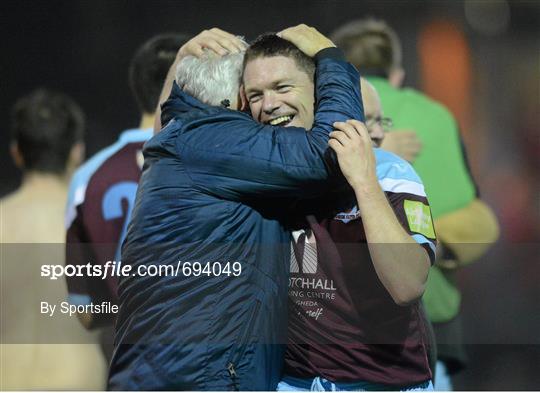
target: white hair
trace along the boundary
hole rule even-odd
[[[245,52],[234,53],[223,56],[219,56],[210,50],[205,50],[203,56],[199,58],[192,56],[188,56],[182,59],[177,66],[176,73],[176,83],[186,92],[204,103],[215,106],[219,106],[223,100],[228,100],[232,102],[237,102]]]

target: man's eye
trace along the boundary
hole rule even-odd
[[[284,93],[288,92],[291,88],[293,86],[287,85],[280,85],[277,87],[277,91],[280,93]]]
[[[253,94],[255,95],[250,95],[248,98],[248,100],[251,104],[252,103],[256,102],[260,100],[261,96],[260,94]]]
[[[376,117],[371,116],[367,116],[365,119],[365,123],[375,124],[380,123],[381,119],[381,117],[379,116],[374,116]]]

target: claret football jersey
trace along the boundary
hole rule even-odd
[[[376,274],[370,255],[362,222],[362,212],[355,206],[349,211],[341,213],[332,218],[316,220],[313,216],[307,216],[306,229],[293,233],[289,287],[289,333],[285,374],[305,378],[321,376],[335,382],[350,382],[361,381],[398,386],[403,386],[428,380],[432,378],[428,363],[428,337],[422,311],[418,303],[407,306],[396,305]],[[435,235],[428,201],[422,182],[409,164],[391,153],[375,148],[379,183],[402,226],[426,251],[433,262],[435,248]],[[396,247],[398,251],[407,245],[385,243],[384,247]]]

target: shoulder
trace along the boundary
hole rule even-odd
[[[249,135],[256,134],[259,130],[275,129],[279,128],[258,123],[248,114],[244,112],[214,107],[208,110],[196,111],[184,116],[177,117],[172,120],[167,125],[160,133],[164,131],[163,138],[167,139],[171,136],[177,136],[186,141],[199,137],[203,133],[204,138],[214,138],[231,140],[248,132]]]
[[[1,205],[3,215],[8,214],[12,211],[12,208],[19,205],[19,201],[21,198],[21,192],[20,188],[16,190],[15,190],[1,198],[0,201],[0,207]]]
[[[422,113],[422,116],[428,115],[442,117],[449,121],[454,122],[454,118],[450,111],[442,104],[423,93],[413,88],[408,87],[398,88],[392,87],[387,80],[375,77],[367,79],[374,85],[383,102],[383,107],[390,106],[392,116],[403,115],[409,113]]]
[[[71,179],[68,192],[68,204],[79,205],[84,199],[84,194],[87,186],[91,179],[98,171],[111,157],[125,146],[131,143],[140,143],[149,140],[152,134],[151,130],[135,130],[130,130],[124,131],[116,142],[101,150],[95,154],[81,165],[74,173]]]
[[[377,176],[382,188],[384,192],[407,193],[422,196],[426,196],[423,182],[410,163],[392,153],[379,148],[375,148],[376,168]]]
[[[415,112],[422,113],[422,116],[438,117],[438,119],[442,119],[455,124],[455,119],[451,112],[441,103],[431,98],[419,91],[412,88],[404,88],[399,90],[403,104],[407,106],[407,108],[414,108]]]
[[[390,177],[395,178],[404,178],[422,183],[420,178],[410,163],[393,153],[380,148],[374,148],[374,150],[376,161],[376,169],[379,180]]]

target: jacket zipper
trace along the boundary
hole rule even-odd
[[[256,305],[252,313],[247,327],[244,331],[238,346],[238,351],[233,354],[232,359],[228,362],[227,366],[227,370],[231,378],[233,385],[235,391],[239,391],[238,380],[238,376],[235,368],[242,355],[244,354],[251,331],[259,311],[261,305],[260,301],[256,300]]]
[[[227,369],[232,380],[233,384],[234,391],[239,391],[239,387],[238,384],[236,371],[233,363],[231,362],[229,362],[227,366]]]

